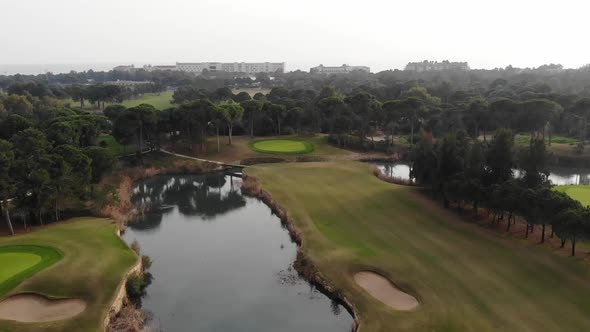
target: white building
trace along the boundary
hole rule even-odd
[[[285,62],[279,63],[264,62],[262,63],[253,63],[237,62],[231,63],[209,62],[185,63],[177,62],[176,65],[177,70],[181,71],[197,73],[202,73],[205,69],[209,71],[220,71],[236,73],[256,74],[262,72],[272,74],[278,71],[280,72],[284,72],[285,66]]]
[[[345,64],[341,66],[335,67],[324,66],[321,64],[318,66],[310,69],[310,73],[331,74],[349,73],[356,70],[364,71],[368,73],[370,73],[370,68],[366,66],[352,66]]]

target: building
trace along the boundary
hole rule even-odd
[[[173,71],[177,70],[177,66],[175,65],[153,65],[155,66],[149,65],[145,65],[144,64],[143,69],[150,72],[159,70],[162,71],[170,70]]]
[[[239,73],[254,74],[262,72],[272,74],[276,72],[284,72],[285,66],[285,62],[277,63],[266,62],[260,63],[254,63],[236,62],[232,63],[210,62],[184,63],[178,62],[176,64],[177,70],[181,71],[197,73],[201,73],[205,70],[212,71],[220,71],[234,73]]]
[[[406,65],[405,69],[406,71],[425,72],[434,71],[457,70],[470,70],[469,66],[467,62],[450,62],[447,60],[441,62],[433,61],[428,61],[426,60],[422,62],[411,62]]]
[[[370,68],[366,66],[352,66],[345,64],[341,66],[335,67],[323,66],[321,63],[319,66],[310,68],[310,73],[329,74],[338,74],[349,73],[358,70],[370,73]]]

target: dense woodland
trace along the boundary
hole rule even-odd
[[[25,220],[60,219],[60,208],[65,201],[83,200],[91,194],[92,186],[115,162],[115,156],[97,142],[100,133],[113,135],[120,144],[136,144],[138,160],[145,149],[158,149],[161,144],[180,144],[189,146],[197,155],[211,148],[209,137],[217,137],[217,149],[223,144],[231,144],[234,134],[256,136],[319,133],[326,133],[333,144],[346,148],[362,150],[409,151],[413,162],[413,173],[419,184],[427,186],[448,205],[452,202],[487,208],[497,222],[504,220],[510,229],[516,215],[527,221],[527,235],[539,224],[544,234],[546,225],[563,241],[571,240],[573,255],[576,241],[590,235],[590,211],[564,195],[551,190],[547,178],[547,148],[555,135],[567,136],[578,143],[571,147],[582,153],[588,133],[590,114],[590,67],[567,71],[553,65],[532,69],[506,69],[420,73],[389,71],[372,74],[357,72],[346,75],[325,76],[299,72],[277,74],[272,78],[260,73],[255,78],[233,77],[223,73],[204,73],[199,76],[178,72],[92,72],[30,76],[0,76],[0,87],[4,90],[0,95],[0,194],[6,219],[10,221],[6,201],[14,197],[15,213]],[[118,103],[135,95],[161,91],[168,88],[174,88],[173,102],[176,107],[160,110],[146,104],[128,108],[117,104],[104,107],[104,103]],[[271,88],[269,95],[233,94],[230,88],[254,85]],[[118,79],[146,82],[129,88],[103,83]],[[516,133],[529,135],[528,146],[516,146],[513,139]],[[85,101],[98,105],[102,112],[88,113],[79,108]],[[513,172],[517,168],[522,169],[525,176],[515,179]]]

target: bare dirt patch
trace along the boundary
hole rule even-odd
[[[29,323],[55,321],[70,318],[79,314],[85,310],[86,304],[83,300],[77,299],[50,300],[40,295],[30,294],[21,294],[12,296],[0,302],[0,320],[10,320]]]
[[[355,282],[372,296],[396,310],[401,310],[405,311],[412,310],[418,307],[419,303],[416,298],[400,290],[388,279],[376,273],[366,271],[364,272],[359,272],[354,275]]]

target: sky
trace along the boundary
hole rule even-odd
[[[172,64],[179,62],[217,61],[222,62],[285,62],[287,71],[299,69],[306,70],[315,65],[369,65],[373,71],[402,68],[410,61],[435,60],[468,61],[471,68],[520,67],[535,67],[548,63],[561,63],[567,68],[576,68],[590,62],[590,44],[588,35],[587,14],[590,10],[590,2],[586,0],[486,0],[358,1],[338,0],[50,0],[0,0],[0,64],[52,64],[108,66],[119,64]]]

